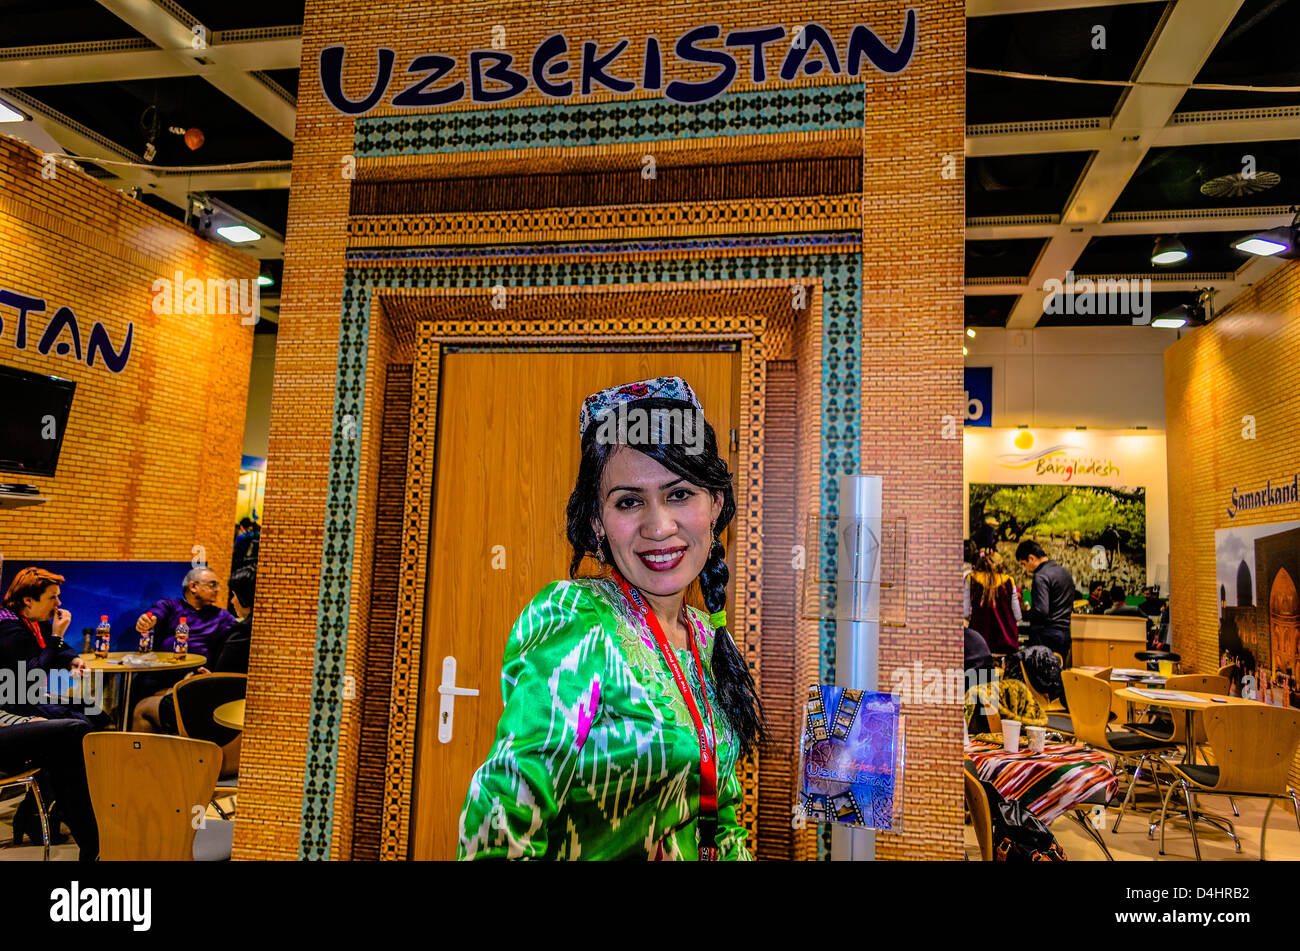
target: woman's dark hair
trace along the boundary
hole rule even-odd
[[[238,596],[240,602],[247,608],[251,610],[253,606],[256,586],[256,567],[246,566],[235,570],[231,575],[228,582],[228,588],[230,592]]]
[[[613,439],[597,438],[614,427],[598,417],[590,423],[582,436],[581,457],[577,478],[567,506],[567,538],[574,552],[569,572],[575,578],[584,557],[602,547],[606,563],[614,564],[607,536],[598,543],[591,521],[601,519],[600,485],[605,466],[615,450],[621,445],[637,450],[693,484],[723,498],[723,504],[713,531],[716,540],[735,516],[735,495],[727,463],[719,456],[715,431],[689,402],[660,398],[648,398],[629,402],[626,409],[631,419],[635,410],[662,421],[663,428],[633,426]],[[725,626],[716,631],[711,661],[719,703],[729,723],[739,737],[741,756],[749,754],[766,735],[762,708],[751,672]],[[713,545],[698,581],[707,610],[713,614],[726,608],[729,574],[722,545]],[[687,416],[703,425],[702,451],[693,452],[701,443],[699,430],[682,425]]]

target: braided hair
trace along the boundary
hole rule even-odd
[[[607,563],[614,563],[607,536],[598,539],[591,522],[601,519],[600,486],[606,464],[620,444],[635,449],[681,477],[724,500],[714,530],[714,543],[697,581],[707,610],[712,614],[726,609],[729,574],[723,546],[717,539],[734,517],[736,507],[731,475],[724,460],[719,456],[715,431],[699,414],[704,433],[703,451],[687,453],[687,442],[679,437],[659,441],[620,433],[617,443],[597,439],[601,421],[593,420],[582,435],[580,463],[577,478],[566,509],[566,535],[573,551],[569,574],[575,578],[586,555],[601,550]],[[716,629],[711,660],[719,706],[738,737],[741,756],[748,755],[766,736],[762,706],[750,671],[725,625]],[[686,413],[698,413],[688,402],[655,397],[629,401],[627,412],[681,411],[675,415],[663,414],[672,423]],[[634,426],[630,434],[636,436],[639,430]]]

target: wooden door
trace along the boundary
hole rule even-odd
[[[578,414],[582,399],[601,388],[656,376],[681,375],[695,390],[726,454],[732,429],[739,429],[739,352],[444,352],[439,378],[438,442],[423,646],[410,852],[413,859],[451,859],[456,855],[459,817],[473,772],[490,751],[501,711],[500,674],[505,642],[521,609],[546,583],[566,577],[571,553],[565,537],[564,511],[576,476],[579,457]],[[449,743],[439,740],[439,686],[446,657],[456,658],[456,686],[479,689],[478,697],[456,697]],[[734,475],[737,468],[734,452],[728,462]]]

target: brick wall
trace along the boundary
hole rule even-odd
[[[528,5],[435,3],[416,9],[395,0],[308,0],[305,19],[299,106],[269,453],[261,582],[279,592],[276,602],[259,613],[259,622],[278,631],[274,651],[263,642],[253,648],[241,784],[245,785],[235,856],[245,858],[291,858],[300,854],[306,761],[326,754],[308,747],[306,725],[317,684],[318,580],[329,541],[324,538],[334,420],[344,263],[352,182],[341,173],[353,148],[354,120],[333,110],[322,94],[317,63],[323,46],[346,45],[345,92],[356,99],[366,92],[380,46],[396,50],[395,82],[377,112],[383,113],[413,55],[436,50],[465,63],[468,50],[491,47],[493,26],[504,26],[506,48],[520,54],[556,30],[607,47],[626,36],[636,51],[648,30],[668,42],[699,23],[720,22],[724,30],[792,22],[791,8],[774,0],[732,5],[636,3],[615,9],[586,0],[550,4],[542,18]],[[964,10],[952,0],[916,4],[919,20],[918,52],[905,73],[891,79],[867,71],[867,125],[862,135],[865,236],[862,469],[886,475],[886,505],[912,519],[914,542],[908,631],[886,643],[881,668],[922,658],[927,666],[959,663],[960,441],[940,441],[943,414],[960,412],[962,227],[961,182],[941,178],[944,155],[962,155]],[[921,858],[960,856],[960,723],[955,707],[917,711],[917,744],[909,750],[908,835],[881,854]],[[360,421],[359,471],[346,670],[357,673],[367,651],[366,573],[373,551],[381,434],[370,412]],[[798,20],[822,22],[841,43],[852,23],[867,22],[896,44],[907,6],[899,0],[878,0],[850,7],[822,1],[798,9]],[[342,701],[332,856],[347,855],[353,794],[346,768],[357,746],[361,701]],[[366,385],[367,408],[382,400],[382,374],[370,369]],[[640,146],[611,150],[614,161],[639,161]],[[752,87],[744,55],[733,91]],[[699,79],[713,69],[699,66],[668,78]],[[544,102],[533,89],[509,106]],[[717,139],[699,141],[700,150],[731,145]],[[926,242],[924,255],[911,253],[920,235]],[[393,340],[392,359],[410,359]],[[372,339],[372,358],[389,344]],[[449,163],[470,159],[450,154],[436,157]],[[521,232],[508,240],[529,241],[535,235]],[[769,76],[777,55],[769,50]]]
[[[77,387],[55,478],[5,476],[2,481],[33,481],[51,501],[0,515],[0,552],[6,559],[149,560],[189,561],[195,544],[204,546],[208,561],[223,579],[229,566],[253,332],[235,315],[155,315],[153,281],[183,272],[185,278],[256,280],[258,262],[226,246],[205,241],[171,218],[100,183],[84,173],[58,166],[52,179],[42,178],[41,154],[17,140],[0,135],[0,288],[46,300],[46,311],[28,316],[26,349],[17,348],[17,311],[0,306],[0,364],[75,380]],[[121,349],[133,324],[131,355],[119,374],[54,348],[41,355],[37,342],[57,310],[66,306],[76,314],[84,355],[93,323],[102,323],[116,352]]]
[[[1300,262],[1290,261],[1243,294],[1209,325],[1189,332],[1165,354],[1165,392],[1169,467],[1171,619],[1174,649],[1183,655],[1184,668],[1203,673],[1216,673],[1219,666],[1215,531],[1226,528],[1300,520],[1300,505],[1294,504],[1241,512],[1231,519],[1227,515],[1232,489],[1261,488],[1267,480],[1289,482],[1300,466],[1300,276]],[[1243,416],[1255,417],[1255,439],[1243,438]],[[1300,782],[1300,769],[1293,768],[1293,782]]]

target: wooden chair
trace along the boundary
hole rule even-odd
[[[1133,764],[1132,776],[1112,831],[1116,833],[1145,765],[1154,754],[1175,749],[1173,744],[1126,729],[1111,731],[1108,727],[1112,697],[1108,672],[1106,680],[1069,669],[1061,674],[1075,729],[1075,740],[1109,753],[1127,764]],[[1154,771],[1151,778],[1158,783]]]
[[[993,851],[991,809],[986,792],[977,777],[967,765],[963,772],[965,787],[965,797],[981,855],[982,861],[993,861]]]
[[[1201,857],[1195,828],[1193,796],[1197,794],[1265,798],[1269,800],[1261,826],[1260,860],[1264,860],[1267,822],[1275,800],[1291,800],[1300,829],[1300,797],[1288,784],[1289,770],[1300,742],[1300,710],[1259,704],[1239,704],[1210,708],[1201,714],[1210,747],[1214,750],[1217,766],[1169,762],[1178,783],[1171,783],[1163,801],[1159,822],[1161,831],[1160,854],[1164,854],[1165,831],[1164,826],[1169,801],[1175,787],[1181,789],[1186,803],[1197,862]]]
[[[100,833],[100,860],[194,860],[196,853],[205,852],[208,839],[229,839],[231,823],[202,820],[220,770],[220,748],[210,742],[168,735],[126,732],[88,733],[83,740],[88,786]]]
[[[49,862],[51,835],[48,812],[42,800],[37,779],[39,768],[33,768],[18,773],[7,775],[0,775],[0,790],[12,787],[23,787],[31,792],[34,798],[35,806],[41,825],[44,850],[43,861]]]
[[[213,715],[216,708],[228,702],[246,697],[247,675],[240,673],[209,673],[190,677],[176,684],[172,691],[178,732],[182,736],[208,741],[224,748],[242,733],[216,723]],[[215,786],[211,804],[223,819],[230,817],[216,801],[218,796],[233,794],[238,788],[238,773],[237,758],[233,769],[227,769],[224,756],[221,773]]]

